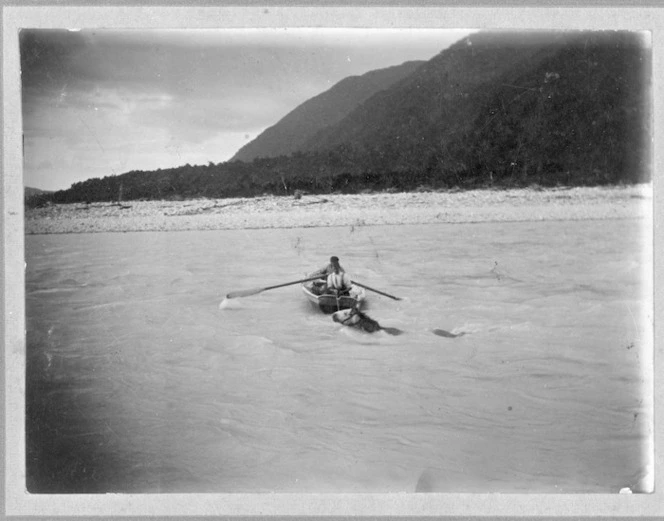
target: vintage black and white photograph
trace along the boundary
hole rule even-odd
[[[648,31],[303,27],[191,29],[23,28],[18,35],[20,55],[25,251],[25,488],[29,494],[326,493],[385,493],[647,494],[653,492],[652,41]]]

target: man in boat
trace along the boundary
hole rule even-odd
[[[341,272],[346,272],[343,268],[339,263],[339,258],[335,256],[331,256],[329,264],[310,274],[311,278],[312,277],[320,276],[321,279],[326,278],[330,274],[334,272],[335,266],[338,266]]]
[[[328,274],[324,292],[333,294],[337,296],[348,295],[352,284],[350,277],[340,265],[337,257],[331,257],[330,264],[332,268],[332,272]]]
[[[312,293],[319,295],[326,293],[330,293],[328,289],[327,279],[329,275],[335,272],[335,267],[337,267],[341,273],[345,272],[344,268],[339,263],[339,258],[335,256],[332,256],[329,263],[323,267],[309,275],[310,278],[319,277],[321,280],[314,281],[311,286]]]

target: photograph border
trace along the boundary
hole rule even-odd
[[[313,27],[490,29],[611,30],[649,31],[652,35],[653,63],[653,190],[654,318],[663,302],[658,282],[663,254],[661,219],[657,203],[664,195],[656,174],[662,164],[659,138],[662,132],[662,81],[664,77],[664,6],[648,2],[613,2],[597,5],[566,2],[513,2],[509,5],[465,2],[408,5],[370,2],[358,5],[246,3],[242,6],[191,2],[179,5],[62,3],[47,5],[40,3],[3,4],[2,21],[3,162],[1,211],[3,268],[3,290],[4,358],[1,378],[6,397],[2,406],[3,432],[2,510],[7,519],[21,516],[91,518],[123,516],[160,518],[169,516],[258,517],[386,517],[487,518],[502,517],[548,518],[565,517],[607,519],[664,517],[664,503],[661,453],[654,451],[655,491],[650,494],[349,494],[165,494],[43,495],[27,494],[25,482],[25,379],[25,277],[20,68],[18,49],[18,29],[23,28],[225,28]],[[661,381],[655,377],[653,393],[655,412],[654,446],[661,447]],[[654,319],[654,375],[663,374],[661,322]]]

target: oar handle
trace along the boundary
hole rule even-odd
[[[388,294],[378,290],[362,284],[356,281],[350,281],[353,282],[351,283],[356,285],[374,292],[390,298],[398,301],[403,299],[398,297]]]

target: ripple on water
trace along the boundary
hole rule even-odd
[[[643,326],[640,281],[631,251],[642,251],[636,221],[616,221],[609,227],[590,222],[401,226],[311,229],[78,235],[26,237],[27,344],[28,443],[39,464],[29,466],[30,484],[47,493],[74,467],[87,470],[65,480],[68,493],[87,489],[90,475],[100,476],[100,491],[155,489],[166,492],[205,491],[367,491],[404,490],[425,489],[450,491],[544,491],[561,482],[570,492],[613,491],[617,482],[626,487],[643,468],[643,443],[649,427],[638,360],[649,357]],[[298,285],[235,299],[222,298],[229,288],[250,288],[296,280],[337,253],[348,271],[361,282],[402,298],[400,302],[369,292],[369,315],[381,324],[404,330],[402,335],[370,334],[340,326],[307,304]],[[83,451],[52,448],[77,447],[89,431],[96,435]]]

